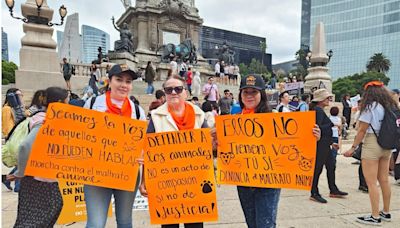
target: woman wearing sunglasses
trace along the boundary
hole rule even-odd
[[[361,159],[361,163],[365,179],[368,186],[369,195],[372,213],[369,215],[362,217],[358,217],[356,221],[364,224],[375,225],[381,225],[381,220],[388,221],[392,220],[389,212],[390,208],[391,188],[388,180],[389,164],[391,154],[391,150],[386,150],[379,146],[374,131],[378,133],[381,127],[381,123],[385,114],[385,109],[391,110],[398,109],[398,106],[388,90],[384,86],[382,82],[378,81],[374,81],[367,83],[364,87],[365,91],[361,103],[360,115],[358,119],[359,123],[358,131],[351,148],[343,154],[347,157],[351,157],[354,152],[363,140]],[[382,192],[383,202],[383,210],[379,212],[379,195],[377,181],[378,181]]]
[[[205,121],[205,114],[198,106],[186,101],[187,97],[187,91],[185,88],[186,83],[184,79],[178,76],[172,76],[164,82],[163,86],[166,96],[166,103],[151,112],[151,118],[148,126],[147,133],[175,131],[194,129],[205,128],[209,127]],[[142,174],[142,180],[139,189],[142,195],[147,197],[147,193],[144,176]],[[199,228],[203,227],[203,223],[192,223],[188,224],[185,224],[185,228]],[[178,228],[180,224],[170,224],[168,225],[162,225],[161,228]]]

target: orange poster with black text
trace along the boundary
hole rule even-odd
[[[316,139],[312,133],[315,122],[315,112],[293,112],[291,113],[275,113],[218,116],[216,119],[216,124],[218,143],[217,181],[221,184],[229,184],[241,186],[269,188],[284,188],[310,190],[311,188],[315,164],[316,150]]]
[[[148,194],[150,217],[152,224],[164,224],[187,223],[210,221],[215,221],[218,219],[216,194],[216,187],[214,175],[211,134],[208,129],[167,132],[151,134],[147,134],[147,141],[144,155],[145,169],[145,181]]]
[[[136,160],[141,157],[144,141],[147,122],[110,114],[59,103],[53,103],[48,107],[44,124],[40,129],[35,140],[30,157],[27,164],[25,175],[36,176],[46,178],[54,178],[91,185],[130,191],[134,190],[136,183],[139,167]]]
[[[72,182],[59,180],[61,181],[58,181],[60,192],[62,196],[63,201],[63,205],[59,218],[58,216],[57,224],[68,224],[74,222],[87,221],[87,214],[85,201],[84,196],[84,185]],[[112,208],[110,202],[110,206],[108,212],[108,217],[112,217]]]

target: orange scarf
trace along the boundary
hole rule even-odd
[[[131,106],[128,98],[125,98],[124,102],[123,103],[122,108],[120,108],[113,104],[111,100],[110,91],[107,91],[106,94],[106,100],[107,108],[106,113],[109,113],[123,116],[131,118],[132,112]]]
[[[242,114],[254,114],[255,113],[255,109],[247,109],[245,107],[242,111]]]
[[[194,129],[195,123],[195,114],[194,109],[190,104],[186,103],[185,104],[185,111],[183,116],[179,117],[174,114],[174,112],[171,112],[170,106],[169,108],[168,106],[168,110],[177,126],[179,130],[185,130]]]

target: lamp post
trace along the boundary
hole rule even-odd
[[[35,0],[37,8],[37,15],[29,15],[26,17],[20,17],[14,16],[13,11],[14,6],[16,1],[12,0],[5,0],[7,6],[8,6],[10,13],[11,17],[15,18],[16,19],[21,20],[25,23],[30,23],[50,26],[56,25],[58,26],[63,24],[64,19],[67,14],[67,9],[64,5],[60,6],[59,10],[59,14],[61,18],[61,23],[57,23],[49,22],[49,19],[46,17],[41,17],[40,12],[41,14],[41,7],[43,6],[44,0]]]
[[[9,9],[11,17],[23,21],[22,27],[25,34],[21,39],[21,48],[19,51],[20,66],[15,75],[16,79],[16,87],[28,92],[29,91],[34,91],[52,86],[63,86],[65,82],[64,81],[60,71],[60,65],[58,56],[56,50],[57,44],[52,37],[54,30],[53,25],[62,25],[67,14],[67,10],[65,6],[61,6],[58,11],[61,18],[61,23],[55,23],[51,22],[53,18],[54,10],[48,7],[47,0],[27,0],[21,4],[21,17],[15,16],[13,11],[15,4],[15,0],[4,0]]]

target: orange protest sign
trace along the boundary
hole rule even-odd
[[[85,221],[87,220],[86,204],[84,198],[84,188],[82,184],[71,182],[61,180],[58,182],[61,195],[63,199],[63,207],[59,217],[56,224],[66,224],[74,222]],[[108,212],[108,217],[112,217],[112,209],[111,203]]]
[[[315,112],[295,112],[291,113],[275,113],[221,116],[216,117],[216,125],[218,141],[218,162],[217,179],[219,183],[245,186],[271,188],[286,188],[310,190],[312,183],[316,153],[316,139],[312,133],[312,129],[315,123]]]
[[[136,120],[111,114],[94,111],[59,103],[54,103],[49,106],[46,115],[45,124],[40,128],[34,143],[30,157],[27,164],[25,175],[37,176],[47,178],[54,178],[91,185],[133,191],[135,187],[138,173],[139,166],[136,159],[141,157],[141,153],[144,145],[146,122]]]
[[[144,157],[145,163],[145,181],[148,194],[150,216],[152,224],[163,224],[186,223],[209,221],[214,221],[218,219],[216,193],[216,188],[214,175],[211,137],[209,129],[198,129],[200,130],[178,131],[152,134],[148,134]]]

